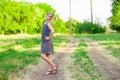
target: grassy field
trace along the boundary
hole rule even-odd
[[[101,45],[106,48],[109,52],[109,54],[116,58],[120,61],[120,34],[86,34],[82,35],[78,35],[74,37],[81,38],[90,38],[96,41]]]
[[[13,77],[16,77],[14,76],[19,75],[20,71],[23,72],[24,72],[26,67],[29,65],[33,65],[37,64],[40,57],[40,46],[41,42],[40,37],[39,35],[12,35],[10,36],[1,36],[0,41],[0,80],[14,80]],[[53,44],[55,49],[56,51],[56,49],[59,45],[60,43],[65,42],[65,43],[70,41],[66,39],[68,38],[64,38],[64,36],[56,36],[52,39],[54,40],[54,44]]]
[[[72,69],[75,73],[74,74],[74,78],[77,80],[102,80],[101,74],[98,73],[97,68],[98,67],[95,67],[92,61],[88,55],[86,49],[87,51],[87,44],[82,40],[80,40],[77,50],[75,51],[73,56],[72,57],[74,61],[74,70]],[[89,38],[97,42],[106,49],[107,49],[108,53],[109,54],[118,59],[119,59],[120,62],[120,34],[83,34],[81,35],[76,35],[73,37],[81,39],[88,38]]]
[[[15,80],[11,78],[15,77],[15,75],[19,75],[19,72],[24,72],[27,66],[30,65],[35,65],[37,64],[40,57],[40,46],[41,42],[40,37],[39,35],[12,35],[10,36],[0,36],[1,37],[0,40],[0,80]],[[86,53],[86,50],[87,46],[85,42],[84,41],[80,41],[77,49],[72,57],[74,61],[75,67],[76,69],[81,70],[77,73],[76,73],[74,77],[76,78],[76,80],[99,80],[99,74],[95,73],[96,72],[96,68],[93,63],[92,60],[91,61],[89,57]],[[111,55],[120,60],[120,34],[83,34],[81,35],[75,35],[74,38],[81,38],[79,39],[86,38],[90,38],[96,41],[108,50],[110,55]],[[55,52],[56,50],[62,42],[66,42],[65,43],[69,42],[69,37],[66,35],[60,35],[58,36],[54,36],[53,40],[54,42],[54,48]],[[83,78],[83,74],[82,76],[78,75],[80,71],[84,74],[84,77],[87,76],[86,79]]]
[[[80,40],[77,48],[72,57],[74,62],[73,61],[74,65],[72,68],[72,71],[75,72],[73,76],[75,79],[76,80],[101,80],[101,77],[99,73],[98,75],[97,69],[94,65],[94,64],[90,58],[87,53],[87,44],[82,40]]]

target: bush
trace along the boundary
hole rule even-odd
[[[86,21],[82,23],[79,23],[78,27],[77,25],[77,30],[79,34],[84,33],[90,33],[88,34],[95,33],[105,33],[107,28],[107,27],[99,25],[101,24],[96,23],[92,23],[88,21]]]

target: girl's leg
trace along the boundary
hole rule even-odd
[[[52,67],[49,63],[48,65],[48,70],[51,71],[52,71]],[[47,56],[52,63],[52,60],[49,53],[48,55],[47,53]]]
[[[54,64],[50,58],[48,58],[46,54],[41,54],[41,58],[45,60],[52,68],[52,69],[56,69],[56,65]]]
[[[57,72],[57,65],[52,68],[52,66],[48,64],[49,68],[49,71],[52,70],[52,73],[56,74]],[[50,56],[50,54],[47,55],[47,56],[50,60],[52,63],[52,60]]]

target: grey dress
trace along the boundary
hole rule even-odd
[[[52,39],[48,40],[45,40],[45,37],[50,35],[50,31],[47,25],[47,22],[44,22],[42,29],[42,34],[41,38],[42,40],[41,49],[41,53],[44,54],[49,54],[53,52],[53,48]]]

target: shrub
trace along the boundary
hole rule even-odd
[[[107,27],[99,25],[101,24],[96,23],[92,23],[88,21],[84,21],[83,23],[79,23],[79,25],[77,27],[78,30],[77,30],[79,34],[84,33],[90,33],[88,34],[95,33],[105,33],[107,28]]]

